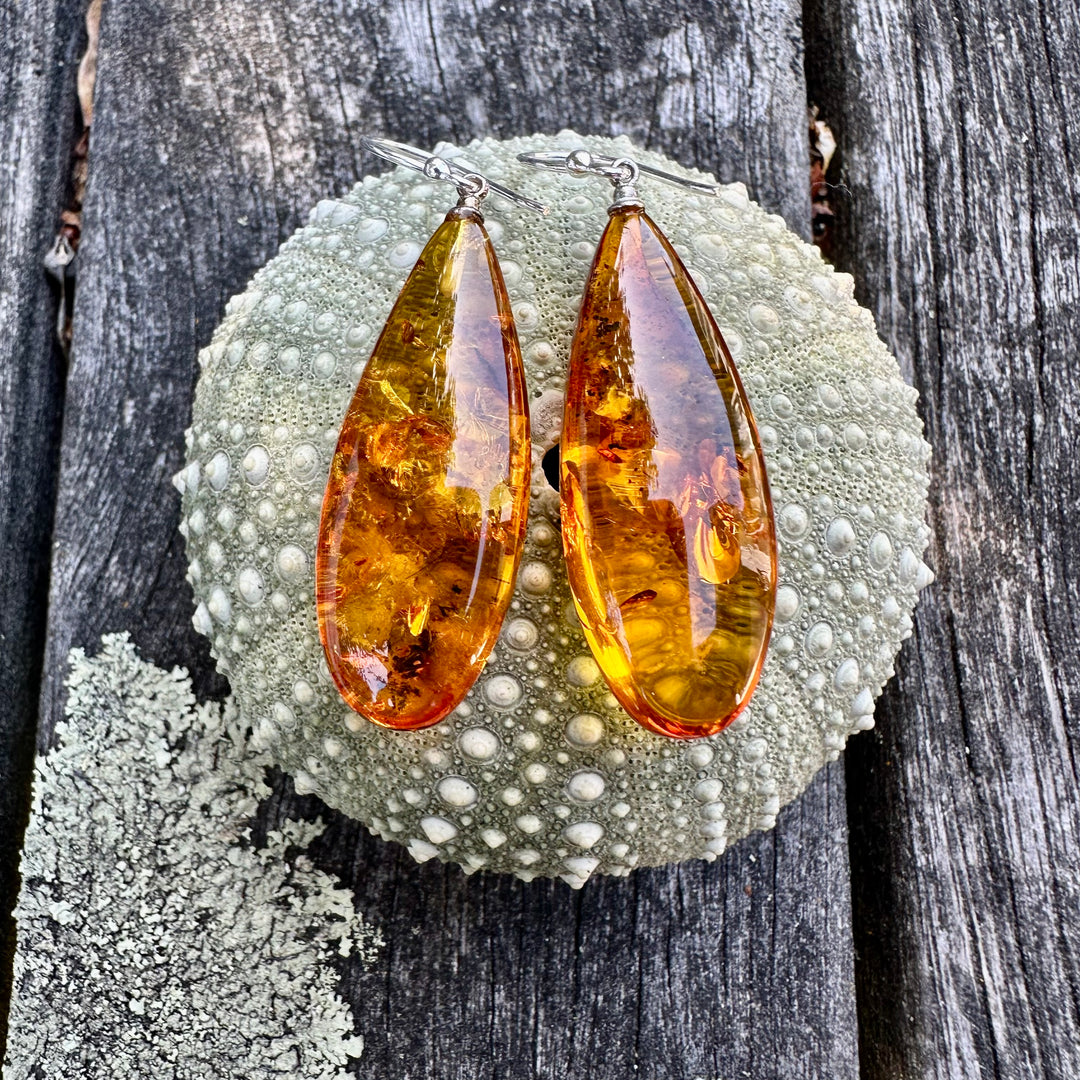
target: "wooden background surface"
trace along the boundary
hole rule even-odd
[[[199,347],[207,342],[225,301],[303,220],[314,201],[343,191],[363,173],[357,137],[374,132],[420,144],[559,129],[619,133],[749,186],[757,199],[809,235],[807,102],[817,103],[838,138],[833,252],[917,388],[934,453],[929,562],[938,570],[870,732],[783,814],[775,831],[742,841],[716,864],[644,871],[572,893],[565,885],[476,876],[412,859],[337,816],[317,853],[381,922],[388,942],[375,969],[344,968],[343,989],[364,1019],[363,1077],[701,1080],[1080,1077],[1080,796],[1077,789],[1079,474],[1075,461],[1080,311],[1080,15],[1068,0],[775,0],[469,5],[453,0],[173,0],[104,0],[70,364],[54,343],[56,294],[40,267],[70,195],[71,155],[79,135],[74,69],[86,45],[83,0],[0,0],[0,902],[11,909],[34,739],[45,746],[62,707],[63,660],[71,644],[93,646],[102,632],[127,629],[148,660],[189,667],[203,696],[227,692],[191,622],[176,495],[167,480],[180,463]],[[264,818],[318,809],[280,778]]]

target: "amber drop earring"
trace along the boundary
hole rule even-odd
[[[457,706],[476,680],[496,640],[510,599],[523,547],[530,479],[530,431],[521,354],[505,283],[480,210],[481,201],[493,191],[518,204],[546,213],[546,208],[448,160],[399,143],[364,139],[363,145],[378,156],[456,185],[460,197],[428,242],[398,296],[345,414],[326,486],[316,553],[317,620],[329,670],[342,697],[357,712],[383,727],[410,731],[435,724]]]
[[[575,605],[592,652],[617,700],[645,728],[677,739],[709,736],[725,728],[747,706],[760,674],[772,626],[777,576],[775,529],[763,454],[750,405],[729,351],[709,309],[672,245],[645,211],[635,186],[641,172],[714,196],[716,188],[633,162],[576,151],[520,155],[523,162],[580,176],[600,176],[613,183],[614,198],[585,289],[571,349],[560,451],[560,487],[564,554]]]

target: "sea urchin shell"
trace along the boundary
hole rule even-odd
[[[323,486],[344,410],[401,283],[452,199],[451,190],[403,170],[366,179],[341,200],[326,200],[237,298],[204,353],[185,468],[179,476],[198,629],[208,636],[248,723],[297,783],[423,859],[437,857],[476,869],[561,877],[576,887],[592,875],[696,857],[711,859],[751,830],[766,828],[854,732],[872,726],[874,701],[889,676],[920,588],[933,578],[921,558],[929,536],[924,517],[929,452],[909,387],[852,294],[852,279],[833,272],[814,249],[748,199],[743,185],[726,185],[718,198],[679,194],[643,178],[641,194],[702,289],[739,367],[761,431],[777,518],[780,574],[774,635],[754,701],[728,730],[707,739],[681,743],[644,731],[620,710],[587,649],[569,598],[558,532],[558,497],[541,466],[544,453],[557,443],[565,367],[583,281],[604,223],[606,192],[594,182],[538,175],[515,161],[518,153],[584,145],[677,172],[680,166],[629,142],[562,134],[439,148],[503,183],[541,198],[554,208],[547,220],[493,197],[484,210],[510,294],[532,396],[533,478],[527,543],[510,611],[483,675],[451,717],[422,732],[387,731],[357,717],[338,696],[322,659],[314,602],[314,552]]]

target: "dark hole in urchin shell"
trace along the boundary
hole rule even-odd
[[[560,486],[560,447],[558,443],[545,452],[542,459],[542,468],[548,482],[553,489],[558,491]]]

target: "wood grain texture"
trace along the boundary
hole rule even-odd
[[[180,465],[198,348],[207,341],[227,299],[276,250],[318,198],[344,190],[361,175],[357,136],[374,131],[419,143],[562,128],[621,132],[731,179],[744,178],[765,204],[808,232],[804,101],[798,8],[787,2],[716,4],[524,4],[478,10],[459,3],[299,2],[287,5],[189,0],[168,7],[136,0],[105,5],[60,478],[42,735],[46,741],[62,705],[62,662],[71,644],[92,646],[103,631],[128,629],[148,660],[191,667],[201,693],[221,692],[202,641],[192,631],[172,472]],[[343,973],[368,1043],[361,1071],[371,1076],[665,1078],[855,1077],[857,1070],[843,776],[833,765],[770,833],[739,844],[719,865],[641,872],[627,882],[603,881],[576,896],[561,884],[463,876],[458,870],[421,865],[334,815],[319,859],[342,873],[389,941],[380,969]],[[267,815],[290,813],[297,802],[283,780]]]
[[[0,4],[0,703],[0,972],[9,969],[14,928],[8,916],[18,892],[18,854],[26,818],[45,630],[48,558],[63,391],[63,358],[55,342],[56,302],[41,262],[56,233],[69,186],[75,112],[74,79],[80,41],[81,4],[30,0],[20,5]],[[0,974],[0,1043],[9,981]]]
[[[838,136],[843,197],[835,247],[922,396],[922,410],[934,448],[931,556],[939,578],[917,611],[915,638],[901,656],[899,675],[879,708],[877,738],[856,739],[849,752],[849,796],[863,1070],[867,1078],[1071,1078],[1080,1075],[1080,799],[1077,764],[1080,653],[1076,438],[1080,393],[1075,367],[1080,337],[1080,78],[1080,18],[1075,4],[954,0],[812,0],[807,19],[810,90]]]

